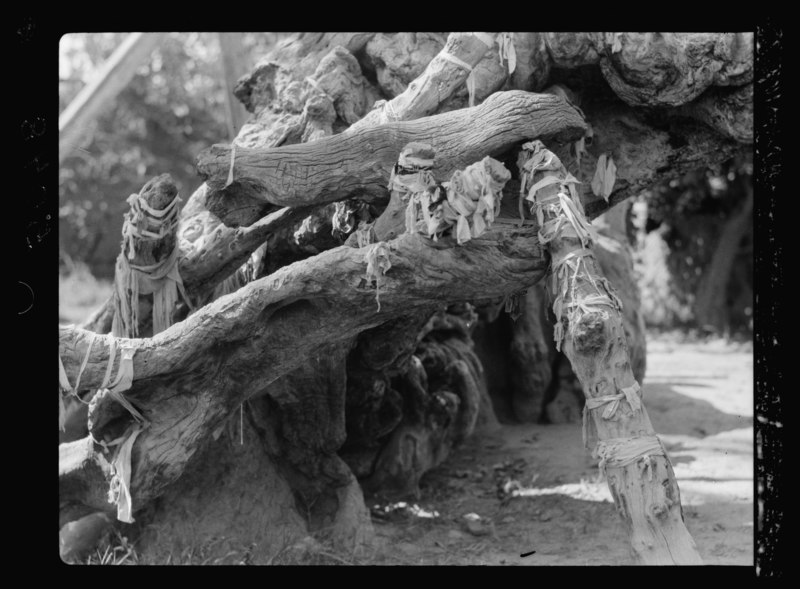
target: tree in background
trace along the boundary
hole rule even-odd
[[[218,39],[216,33],[171,33],[153,52],[148,62],[140,67],[130,83],[95,121],[85,141],[64,161],[59,170],[59,228],[60,250],[69,259],[85,262],[95,276],[110,279],[114,277],[114,266],[128,194],[136,193],[150,176],[169,171],[185,201],[201,183],[194,165],[197,154],[208,145],[230,139],[226,121],[225,90]],[[124,39],[128,33],[76,33],[63,36],[60,43],[59,113],[64,110]],[[253,62],[285,33],[243,34],[242,43]]]
[[[643,313],[648,324],[662,328],[695,327],[706,333],[752,336],[753,280],[752,246],[753,240],[752,213],[752,152],[748,151],[711,169],[700,169],[659,185],[643,194],[638,200],[640,239],[637,249],[637,267],[642,294]]]

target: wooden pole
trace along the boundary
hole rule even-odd
[[[222,68],[225,84],[225,98],[228,127],[231,141],[236,137],[249,116],[245,108],[239,101],[234,99],[234,90],[237,80],[250,71],[250,64],[242,44],[242,33],[218,33],[221,57]]]
[[[620,311],[621,306],[612,288],[603,276],[592,252],[593,235],[577,194],[569,185],[576,182],[556,156],[538,140],[524,145],[520,160],[520,170],[540,225],[539,240],[552,257],[547,279],[557,322],[555,332],[557,345],[561,345],[582,385],[587,399],[584,417],[585,444],[597,442],[594,455],[599,458],[617,509],[629,531],[632,550],[642,565],[697,565],[703,563],[684,522],[679,490],[666,450],[656,435],[641,399],[640,386],[633,375]]]
[[[95,120],[112,99],[125,87],[135,74],[136,70],[150,55],[153,49],[167,33],[131,33],[104,64],[94,80],[84,88],[59,117],[59,165],[72,153],[86,133],[91,122]]]

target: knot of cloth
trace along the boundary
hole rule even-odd
[[[388,186],[388,190],[399,193],[401,200],[407,203],[405,214],[405,223],[406,231],[413,234],[418,233],[417,220],[422,214],[424,228],[428,227],[432,220],[431,205],[439,199],[440,190],[431,171],[434,164],[434,157],[425,157],[418,152],[414,154],[408,147],[400,153],[397,164],[393,166]]]
[[[596,232],[586,217],[576,186],[581,183],[569,171],[563,176],[564,168],[557,156],[545,148],[540,141],[524,143],[518,162],[521,173],[520,207],[520,217],[524,220],[523,200],[530,201],[531,213],[536,215],[540,228],[539,236],[541,243],[545,244],[557,238],[576,237],[581,241],[582,248],[589,247],[597,238]],[[558,184],[558,193],[541,198],[536,197],[543,188]],[[545,210],[552,214],[552,218],[545,222],[544,217]],[[541,176],[538,181],[534,181],[537,175]]]
[[[177,225],[177,205],[182,201],[178,195],[163,209],[153,209],[140,194],[131,194],[127,200],[130,210],[125,219],[122,232],[124,240],[123,248],[127,250],[128,259],[133,260],[135,256],[135,240],[154,241],[162,239],[171,233]]]
[[[469,106],[472,107],[475,105],[475,76],[472,66],[455,55],[444,51],[442,51],[437,56],[449,61],[467,72],[468,74],[466,82],[469,99]]]
[[[594,312],[604,312],[604,308],[622,312],[621,301],[605,277],[593,275],[586,263],[586,258],[594,258],[593,252],[587,248],[577,248],[572,250],[562,251],[551,259],[550,272],[549,293],[553,300],[553,312],[556,318],[556,324],[554,330],[554,338],[558,351],[566,334],[563,323],[565,310],[571,334],[573,333],[583,315]],[[589,282],[595,290],[595,294],[578,294],[578,276]]]
[[[118,337],[138,337],[139,331],[138,302],[140,294],[153,294],[153,334],[161,333],[172,324],[172,313],[178,301],[178,292],[191,309],[191,304],[184,288],[178,267],[179,256],[178,239],[169,255],[161,261],[151,265],[139,265],[130,263],[136,255],[135,247],[137,240],[152,241],[166,237],[177,225],[178,204],[181,200],[178,195],[163,209],[159,210],[151,208],[141,196],[133,194],[128,200],[131,205],[131,212],[126,216],[123,228],[123,251],[118,255],[115,271],[115,312],[112,324],[112,334]],[[157,233],[143,227],[158,228]]]
[[[649,479],[653,478],[655,465],[653,458],[657,456],[664,456],[669,463],[668,455],[660,439],[654,435],[641,436],[624,438],[612,438],[598,442],[594,457],[600,458],[599,466],[605,475],[607,467],[620,468],[632,464],[641,459],[643,471],[649,469]]]
[[[376,286],[376,300],[378,313],[381,308],[379,297],[380,287],[384,282],[383,277],[392,266],[388,248],[385,242],[377,242],[367,249],[365,253],[366,271],[366,278],[370,285],[374,279]]]
[[[510,177],[510,172],[498,162],[487,156],[482,160],[452,174],[451,181],[441,184],[446,191],[443,198],[437,190],[431,198],[429,207],[422,206],[423,226],[429,236],[435,239],[447,229],[454,226],[457,243],[461,245],[484,234],[499,214],[503,187]]]
[[[641,388],[638,382],[634,381],[633,385],[620,389],[618,393],[613,395],[605,395],[586,399],[586,403],[583,410],[582,421],[583,439],[584,447],[588,449],[588,442],[591,428],[592,434],[596,434],[596,428],[590,417],[589,412],[594,409],[607,405],[602,414],[602,418],[608,420],[614,419],[622,401],[626,400],[634,413],[642,409],[641,396]]]

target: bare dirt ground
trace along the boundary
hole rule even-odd
[[[505,425],[491,435],[473,438],[422,480],[419,496],[406,499],[404,509],[368,496],[380,547],[370,564],[534,565],[635,565],[623,526],[595,460],[583,449],[580,424],[560,425]],[[690,343],[676,336],[654,335],[648,339],[648,367],[643,389],[644,401],[653,424],[669,452],[680,489],[686,524],[706,565],[754,565],[753,450],[753,347],[718,340]],[[522,487],[524,496],[508,497],[502,487]]]

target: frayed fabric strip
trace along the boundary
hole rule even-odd
[[[511,33],[505,32],[507,33],[500,33],[496,38],[499,48],[499,52],[500,64],[503,65],[506,61],[509,75],[514,73],[516,65],[516,53],[513,41],[513,37]]]
[[[143,423],[147,422],[141,414],[124,396],[121,392],[129,389],[132,384],[134,375],[133,370],[133,359],[135,352],[135,348],[123,347],[121,353],[120,361],[117,378],[115,382],[107,389],[113,398],[129,411],[129,412],[138,422]]]
[[[446,196],[442,199],[438,189],[432,194],[428,191],[415,195],[414,209],[407,212],[406,223],[417,231],[421,222],[429,237],[435,239],[449,228],[453,228],[457,243],[461,245],[480,236],[488,230],[499,212],[503,186],[510,175],[505,168],[496,166],[488,156],[482,160],[454,173],[450,181],[442,184]],[[501,176],[500,181],[492,176],[493,171]],[[419,221],[418,209],[424,217]]]
[[[132,385],[134,376],[133,363],[133,359],[136,349],[132,347],[123,345],[121,349],[120,359],[116,377],[112,383],[111,379],[111,375],[116,355],[117,345],[117,339],[113,336],[109,335],[105,337],[109,347],[109,357],[105,375],[99,390],[108,390],[112,397],[124,407],[139,423],[146,423],[147,421],[138,410],[136,410],[124,396],[122,392],[129,389]]]
[[[112,462],[113,473],[109,489],[109,502],[117,504],[117,520],[127,523],[135,522],[132,516],[133,508],[130,490],[131,470],[131,457],[133,445],[137,437],[143,429],[142,424],[136,423],[123,438]]]
[[[121,392],[130,388],[133,381],[133,359],[136,349],[122,344],[116,379],[111,380],[118,344],[116,337],[109,335],[104,338],[109,346],[109,357],[100,390],[108,390],[112,397],[129,411],[135,420],[135,423],[124,436],[110,442],[97,441],[90,431],[91,440],[107,450],[114,446],[120,446],[112,463],[113,471],[109,492],[109,501],[116,503],[118,511],[117,517],[121,521],[129,523],[133,522],[132,514],[132,501],[130,493],[131,459],[132,446],[137,436],[149,424],[142,415],[124,396]],[[76,395],[81,376],[85,369],[97,334],[92,332],[87,350],[79,370],[75,386],[71,386],[61,356],[59,356],[59,390],[60,409],[59,424],[60,430],[64,431],[64,415],[63,392],[71,392]]]
[[[625,438],[612,438],[598,442],[595,452],[596,457],[600,458],[600,468],[605,474],[606,468],[620,468],[632,464],[641,459],[645,459],[645,469],[649,466],[651,479],[653,475],[653,468],[652,457],[663,456],[668,459],[667,453],[658,437],[654,435]]]
[[[177,225],[177,205],[182,201],[178,195],[164,208],[160,210],[151,208],[140,194],[132,194],[127,201],[132,208],[126,216],[122,231],[124,244],[127,251],[128,258],[132,260],[135,256],[135,240],[152,241],[162,239],[168,235]],[[139,226],[146,219],[158,232],[147,230]]]
[[[159,263],[145,266],[130,263],[135,257],[135,245],[137,239],[146,239],[142,231],[139,226],[145,218],[144,212],[148,213],[147,220],[150,224],[157,223],[160,228],[158,234],[151,234],[160,239],[166,236],[165,227],[172,230],[177,222],[177,203],[181,201],[177,195],[165,209],[157,210],[155,216],[162,218],[154,220],[151,211],[155,211],[138,195],[132,195],[130,201],[132,208],[131,213],[126,218],[123,230],[126,241],[123,250],[117,258],[115,285],[115,311],[112,323],[112,333],[118,337],[138,337],[138,302],[140,294],[153,293],[153,334],[160,333],[172,324],[171,315],[177,302],[179,293],[191,310],[191,303],[185,291],[178,268],[179,252],[177,241],[170,255]],[[235,144],[232,149],[231,173],[232,175]]]
[[[447,60],[464,69],[469,72],[473,72],[473,67],[469,64],[452,54],[447,52],[443,52],[438,55]]]
[[[641,389],[638,382],[634,382],[631,386],[620,389],[620,392],[614,395],[606,395],[597,397],[587,398],[582,417],[582,428],[584,448],[589,449],[590,428],[595,433],[594,422],[591,420],[590,411],[608,404],[602,414],[602,418],[608,420],[614,420],[622,400],[626,400],[631,408],[634,412],[641,410],[642,406],[641,399]]]
[[[379,298],[380,288],[383,282],[383,277],[392,265],[389,256],[389,250],[384,242],[379,242],[372,245],[366,253],[365,260],[367,264],[366,273],[367,280],[371,283],[373,279],[376,284],[376,300],[378,313],[381,309]]]
[[[231,147],[231,158],[230,162],[229,173],[224,187],[227,187],[233,183],[234,179],[235,154],[236,149],[236,145],[234,142]]]
[[[473,67],[469,64],[452,54],[446,52],[442,52],[438,55],[448,61],[469,72],[469,74],[466,82],[469,96],[469,105],[470,107],[474,106],[475,90],[475,81]]]

